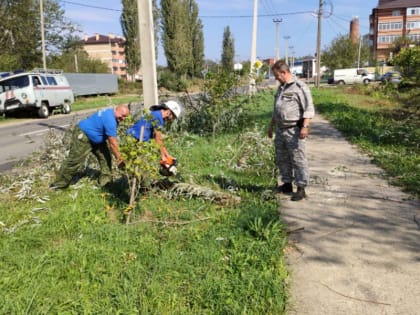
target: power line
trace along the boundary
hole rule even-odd
[[[90,5],[76,2],[70,1],[58,0],[58,1],[63,3],[77,6],[86,7],[103,10],[118,12],[122,12],[122,9],[114,9],[98,6]]]
[[[333,15],[330,17],[334,17],[330,20],[339,27],[346,31],[346,33],[349,29],[349,27],[350,21],[345,21],[349,24],[345,27],[336,20],[333,18],[337,18],[335,17],[337,16]]]
[[[277,11],[275,10],[271,0],[263,0],[263,4],[266,4],[264,5],[267,9],[267,13],[273,13]]]
[[[82,3],[72,1],[58,0],[59,2],[67,4],[72,5],[97,9],[118,12],[122,12],[122,9],[114,9],[105,7],[90,5]],[[265,17],[269,17],[282,16],[290,15],[309,14],[314,12],[312,11],[294,11],[296,12],[277,13],[265,14],[261,14],[257,16],[263,18]],[[219,15],[221,16],[213,15],[200,15],[200,18],[251,18],[254,16],[252,15],[225,15],[227,16]]]
[[[348,23],[352,22],[350,21],[355,17],[351,18],[345,17],[334,14],[331,15],[338,19],[339,19]],[[367,29],[370,29],[370,26],[367,26],[359,22],[359,27]]]
[[[262,18],[266,17],[285,16],[290,15],[309,14],[313,13],[313,11],[297,11],[295,12],[281,13],[265,14],[261,14],[257,16]],[[254,16],[250,15],[239,15],[235,16],[200,16],[200,18],[251,18]]]

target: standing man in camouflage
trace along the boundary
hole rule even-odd
[[[74,175],[83,168],[86,159],[90,153],[93,153],[96,157],[100,166],[101,173],[98,179],[98,184],[103,187],[111,181],[112,177],[112,158],[111,151],[115,158],[119,167],[124,164],[119,151],[119,147],[117,137],[117,129],[119,122],[123,121],[131,112],[126,104],[122,104],[112,108],[102,109],[85,119],[80,121],[74,128],[72,134],[72,139],[68,156],[63,162],[55,180],[50,186],[51,190],[63,189],[69,186]]]
[[[272,139],[274,127],[275,129],[275,151],[276,163],[279,170],[283,184],[277,188],[280,192],[292,194],[291,200],[298,201],[306,197],[305,188],[309,182],[309,176],[308,165],[306,157],[306,141],[309,131],[310,120],[314,117],[314,107],[311,94],[308,86],[292,75],[287,64],[277,61],[272,67],[275,78],[281,83],[275,96],[274,109],[268,132],[268,137]],[[297,191],[293,194],[293,178],[297,187]]]

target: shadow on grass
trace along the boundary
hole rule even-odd
[[[238,184],[234,179],[221,176],[214,176],[206,175],[202,177],[206,180],[216,183],[219,187],[220,188],[224,190],[243,190],[252,193],[261,193],[267,190],[273,188],[262,185],[248,183]]]

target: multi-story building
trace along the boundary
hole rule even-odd
[[[107,64],[110,72],[117,75],[122,78],[127,78],[126,64],[125,51],[124,49],[126,41],[125,38],[111,34],[108,36],[96,34],[90,37],[86,36],[83,41],[84,47],[83,47],[90,57],[96,59],[100,60],[104,63]]]
[[[385,62],[390,59],[392,59],[392,50],[394,42],[397,38],[404,37],[415,42],[420,42],[420,0],[378,0],[378,6],[372,10],[372,14],[370,16],[370,36],[372,52],[375,60]]]

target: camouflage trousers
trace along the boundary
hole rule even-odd
[[[56,179],[53,185],[60,188],[64,188],[69,186],[73,178],[78,172],[84,168],[86,160],[89,154],[93,153],[96,157],[100,166],[101,172],[98,181],[99,185],[103,186],[110,182],[112,178],[112,157],[106,142],[95,144],[91,143],[82,130],[77,126],[73,129],[69,154],[62,164],[60,169],[57,173]]]
[[[274,145],[275,143],[275,153],[276,165],[279,170],[282,183],[292,183],[295,179],[295,184],[299,187],[306,187],[309,183],[309,174],[308,165],[306,157],[306,139],[299,139],[300,127],[294,127],[292,128],[277,128],[276,131]]]

